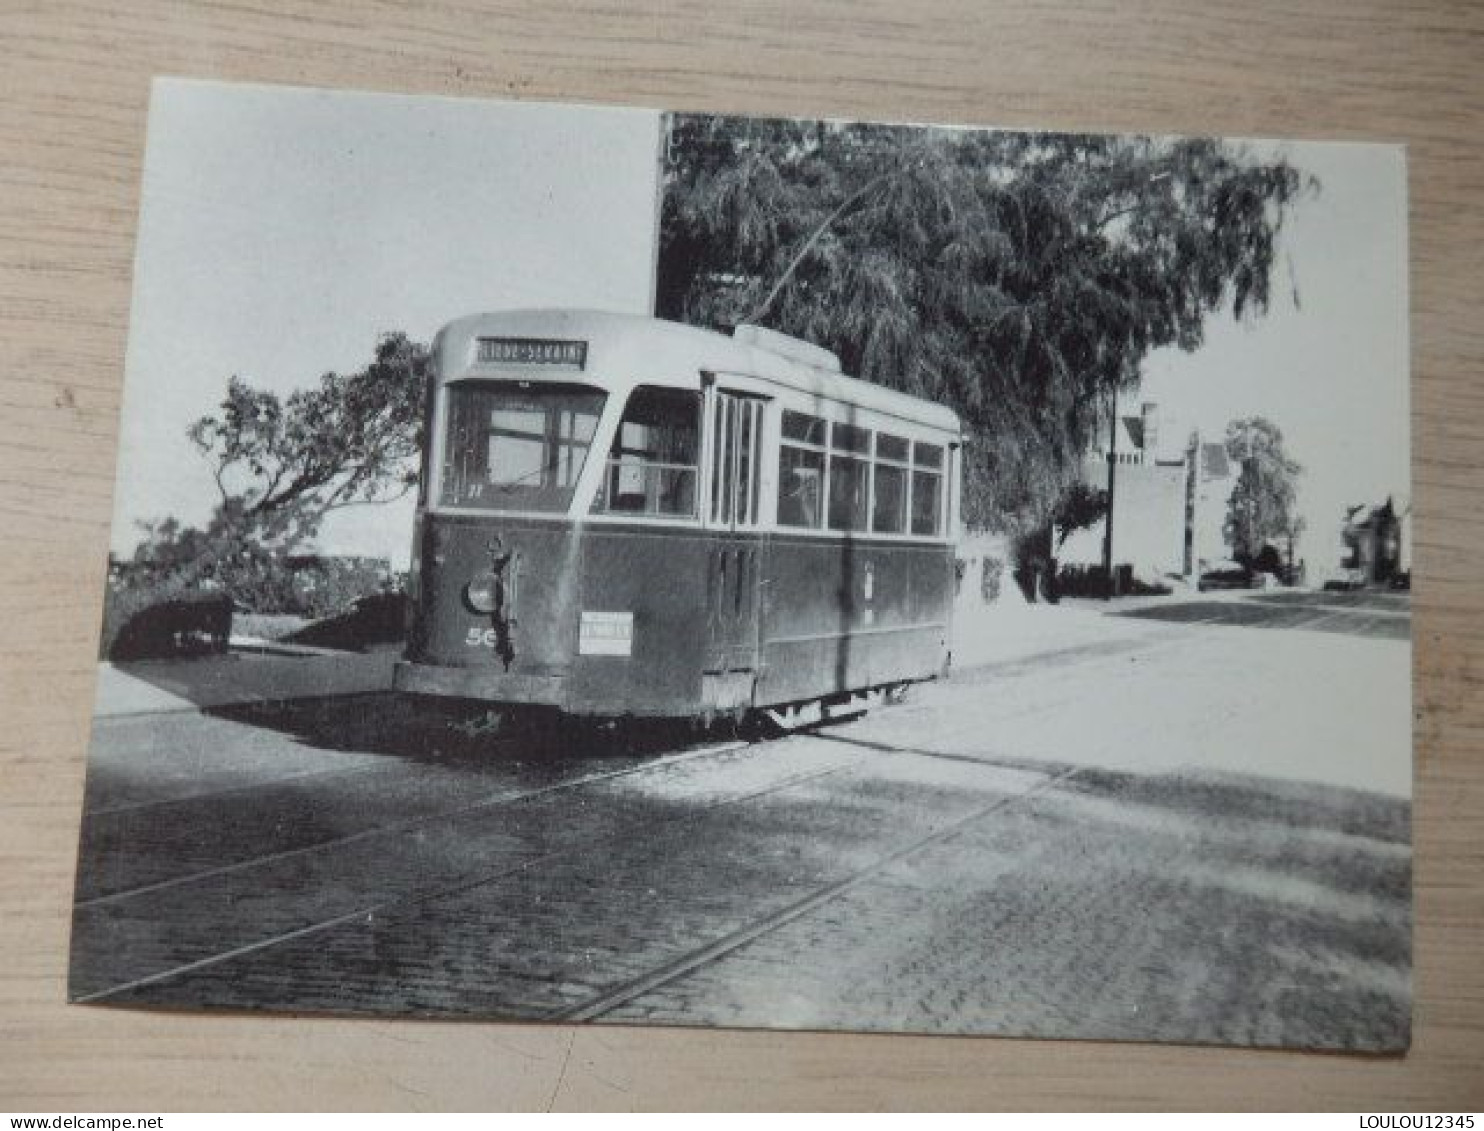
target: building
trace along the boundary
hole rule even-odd
[[[1113,445],[1113,564],[1150,585],[1173,576],[1192,577],[1208,564],[1230,556],[1223,529],[1228,501],[1236,476],[1223,444],[1202,441],[1198,433],[1184,435],[1162,415],[1156,403],[1144,402],[1137,415],[1119,415]],[[1062,568],[1101,570],[1107,526],[1101,521],[1068,535],[1056,556]],[[1087,483],[1098,490],[1107,489],[1109,472],[1108,447],[1104,444],[1086,454],[1081,469]]]
[[[1181,571],[1187,576],[1195,576],[1217,562],[1231,557],[1232,549],[1225,530],[1230,498],[1236,483],[1239,468],[1229,459],[1224,443],[1202,441],[1198,433],[1191,435],[1188,459],[1191,465],[1188,481],[1189,504],[1186,521],[1187,552]]]
[[[1340,563],[1345,585],[1370,586],[1391,584],[1410,571],[1410,548],[1406,541],[1404,515],[1398,513],[1392,499],[1388,498],[1381,506],[1359,505],[1349,508],[1342,534],[1344,553]]]

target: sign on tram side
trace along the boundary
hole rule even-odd
[[[71,941],[71,999],[116,1005],[1107,1039],[1375,1051],[1406,1049],[1411,1033],[1410,509],[1404,157],[1394,146],[937,127],[371,95],[164,80],[153,88],[117,492]]]

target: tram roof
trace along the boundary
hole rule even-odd
[[[543,309],[472,314],[446,324],[438,338],[440,380],[447,381],[507,374],[510,366],[479,365],[473,358],[473,341],[484,336],[586,342],[587,362],[581,377],[603,384],[659,384],[695,388],[701,371],[752,376],[822,398],[848,403],[957,433],[960,427],[958,416],[948,407],[812,364],[779,351],[710,330],[646,316],[585,310]],[[552,366],[551,379],[572,379],[572,370]],[[805,352],[825,352],[796,339]]]

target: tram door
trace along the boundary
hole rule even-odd
[[[765,549],[760,529],[762,429],[765,399],[712,387],[707,405],[711,439],[706,523],[710,529],[707,594],[708,648],[704,680],[706,700],[720,710],[750,704],[758,663],[761,578]]]

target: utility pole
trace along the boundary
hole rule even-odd
[[[1114,596],[1116,586],[1114,577],[1113,564],[1114,498],[1117,431],[1118,420],[1117,411],[1117,387],[1110,387],[1110,405],[1109,442],[1107,456],[1107,501],[1105,519],[1105,533],[1103,549],[1103,565],[1105,577],[1104,600]]]
[[[1193,580],[1198,572],[1195,539],[1199,493],[1200,455],[1200,435],[1198,430],[1192,430],[1186,448],[1185,521],[1183,536],[1183,575]]]

